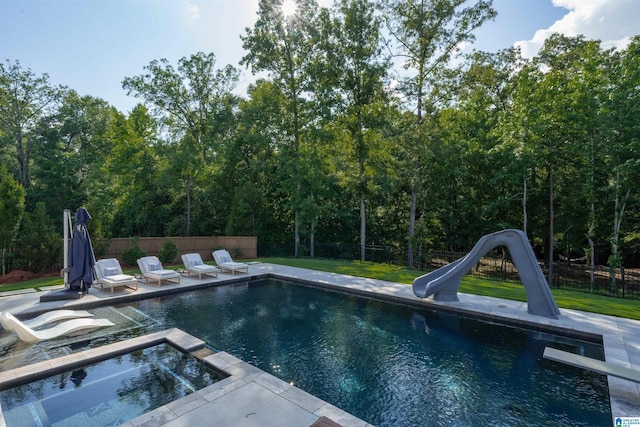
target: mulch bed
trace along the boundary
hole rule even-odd
[[[37,273],[19,270],[14,270],[4,276],[0,276],[0,286],[7,284],[11,284],[34,279],[44,277],[51,277],[59,275],[59,272]]]

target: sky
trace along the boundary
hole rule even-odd
[[[23,69],[29,69],[37,75],[48,74],[50,84],[67,86],[80,94],[102,98],[122,112],[129,112],[140,100],[126,95],[122,87],[122,79],[142,74],[145,66],[153,60],[165,58],[175,67],[179,59],[201,51],[216,54],[218,69],[230,64],[242,70],[241,79],[237,92],[243,96],[249,84],[255,80],[250,70],[238,64],[245,54],[240,36],[257,21],[258,0],[0,0],[0,61],[19,61]],[[477,49],[492,52],[518,45],[526,57],[534,56],[547,37],[555,32],[571,36],[582,34],[588,39],[601,40],[603,48],[624,48],[630,37],[640,33],[640,0],[494,0],[493,4],[498,13],[497,18],[476,31],[476,42],[465,50]],[[320,5],[329,6],[332,0],[317,0]]]

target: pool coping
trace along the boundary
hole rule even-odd
[[[171,328],[165,330],[94,348],[17,368],[0,373],[0,391],[140,350],[162,344],[167,344],[200,360],[221,375],[222,379],[210,385],[119,425],[131,427],[170,425],[175,419],[182,426],[186,421],[180,418],[199,412],[195,421],[185,423],[191,425],[203,425],[196,420],[210,413],[207,406],[232,393],[240,394],[239,401],[249,401],[256,393],[273,394],[269,399],[269,407],[254,409],[250,414],[256,420],[266,417],[281,422],[274,413],[288,412],[297,418],[301,426],[309,426],[322,417],[326,417],[343,426],[368,426],[369,424],[334,406],[225,352],[214,352],[205,347],[205,342],[177,328]],[[247,414],[241,411],[226,416],[226,420],[236,425],[233,418],[246,418]],[[5,426],[3,414],[0,407],[0,425]],[[288,406],[285,410],[278,411],[277,407]],[[260,426],[269,424],[259,421]]]
[[[523,302],[459,293],[460,302],[442,302],[417,298],[413,293],[410,285],[365,278],[265,263],[251,264],[248,274],[232,275],[219,274],[217,278],[190,279],[184,276],[179,285],[164,285],[160,287],[150,287],[140,283],[138,291],[112,294],[92,289],[91,293],[79,300],[39,303],[39,292],[0,298],[0,311],[9,311],[22,317],[34,315],[57,308],[92,308],[137,300],[195,289],[231,284],[241,284],[258,279],[271,277],[363,296],[388,300],[417,307],[454,312],[497,322],[531,327],[603,342],[605,353],[605,361],[631,369],[640,369],[640,321],[561,308],[561,317],[554,319],[532,315],[527,312],[527,303]],[[607,375],[612,417],[636,417],[640,415],[640,384]]]

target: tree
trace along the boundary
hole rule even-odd
[[[408,268],[413,268],[414,260],[414,239],[420,168],[425,154],[422,147],[425,143],[423,121],[428,90],[434,70],[445,65],[463,42],[474,41],[473,31],[484,23],[488,19],[493,19],[496,14],[491,1],[480,0],[467,7],[468,0],[438,0],[434,1],[416,0],[391,0],[380,5],[386,13],[388,30],[399,46],[398,56],[404,60],[404,67],[413,71],[413,75],[403,78],[401,85],[401,91],[416,110],[416,127],[415,138],[412,144],[416,148],[410,157],[412,174],[409,180],[410,204],[407,261]]]
[[[25,212],[25,218],[21,225],[19,238],[16,241],[16,255],[14,261],[15,267],[28,271],[39,273],[55,270],[61,268],[63,247],[60,237],[46,211],[45,205],[39,201],[35,206],[34,210],[30,212]]]
[[[29,69],[23,70],[19,62],[11,63],[8,59],[6,65],[0,64],[0,124],[10,138],[15,150],[18,168],[18,179],[25,191],[29,191],[30,177],[29,170],[32,150],[34,142],[34,136],[32,132],[37,122],[42,116],[46,115],[61,97],[63,89],[50,86],[48,82],[48,75],[37,76]]]
[[[310,90],[309,67],[312,57],[312,36],[315,30],[312,24],[317,8],[315,0],[303,0],[298,2],[296,13],[290,16],[284,16],[280,0],[260,0],[257,20],[253,28],[246,30],[246,34],[242,36],[243,46],[248,52],[240,62],[252,68],[253,73],[266,72],[282,94],[281,98],[283,119],[281,131],[280,155],[284,166],[291,178],[284,183],[290,196],[290,209],[294,215],[294,254],[299,257],[300,243],[300,225],[303,201],[303,179],[304,167],[300,161],[300,147],[304,132],[310,121],[307,108],[309,104],[303,95]]]
[[[221,218],[226,218],[226,222],[222,225],[228,235],[261,235],[265,241],[281,240],[285,226],[278,221],[284,214],[275,185],[278,179],[276,166],[277,160],[274,150],[278,145],[281,126],[281,93],[276,85],[261,79],[248,88],[249,99],[240,101],[236,132],[232,142],[226,148],[220,168],[220,173],[217,179],[219,187],[233,188],[237,191],[223,192],[216,197],[218,209],[222,209]],[[209,187],[207,191],[216,191]],[[210,209],[215,209],[212,202]]]
[[[581,207],[587,213],[587,200],[593,196],[585,196],[585,192],[589,159],[584,153],[589,153],[589,139],[601,126],[596,126],[600,122],[598,100],[600,83],[597,77],[599,65],[603,61],[600,55],[599,42],[587,41],[582,36],[570,38],[556,34],[546,40],[538,56],[532,62],[531,67],[523,69],[533,81],[528,79],[523,82],[518,102],[524,102],[529,118],[527,125],[532,132],[530,141],[538,171],[545,173],[541,180],[547,184],[547,237],[548,281],[552,284],[556,241],[561,238],[568,240],[565,235],[570,229],[576,236],[586,236],[588,219],[584,215],[576,216]]]
[[[148,74],[125,78],[122,84],[127,93],[141,98],[153,107],[178,141],[185,144],[182,148],[190,153],[190,164],[196,166],[208,164],[221,150],[219,135],[227,130],[216,128],[216,124],[235,103],[235,98],[231,93],[238,81],[239,72],[229,64],[222,69],[215,70],[216,59],[214,53],[206,54],[200,52],[188,58],[179,59],[177,71],[166,59],[156,60],[144,67]],[[183,175],[186,198],[186,235],[190,235],[191,219],[191,197],[195,178],[193,170],[189,168]]]
[[[4,165],[0,169],[0,244],[2,252],[2,275],[4,276],[6,272],[5,259],[6,254],[13,240],[16,236],[24,211],[25,193],[24,189],[13,177]]]
[[[152,236],[164,235],[164,227],[168,217],[166,213],[169,202],[168,194],[173,186],[168,182],[162,182],[161,178],[167,167],[168,160],[162,153],[162,145],[157,136],[157,128],[155,120],[150,116],[146,107],[138,103],[126,117],[119,112],[115,114],[107,133],[111,148],[104,153],[104,158],[99,169],[91,171],[89,179],[94,190],[88,193],[88,208],[94,209],[101,214],[93,216],[97,219],[91,225],[100,228],[100,232],[109,237]]]
[[[98,168],[102,167],[110,148],[110,143],[107,134],[117,110],[101,99],[88,96],[80,97],[73,89],[64,93],[59,106],[53,114],[40,118],[33,132],[33,138],[37,143],[33,148],[32,159],[30,196],[27,210],[33,210],[36,202],[44,202],[49,218],[57,218],[64,209],[77,207],[85,205],[88,194],[92,189],[88,187],[87,181]]]
[[[347,159],[342,169],[348,171],[355,170],[354,184],[359,200],[360,224],[360,258],[364,262],[366,241],[366,209],[368,185],[371,179],[371,145],[376,136],[387,100],[383,85],[389,63],[382,56],[381,51],[380,20],[374,13],[373,5],[367,0],[341,0],[334,11],[336,17],[330,21],[328,14],[321,14],[325,35],[320,46],[321,55],[314,65],[315,78],[322,86],[317,92],[329,98],[327,104],[335,111],[330,119],[338,121],[340,128],[344,130],[348,142],[343,154]]]
[[[605,107],[611,115],[611,137],[606,146],[606,163],[611,173],[609,181],[614,206],[613,213],[613,226],[610,240],[611,244],[611,255],[609,260],[612,287],[616,287],[616,269],[620,267],[622,258],[619,253],[623,220],[628,203],[638,197],[635,189],[640,178],[640,164],[638,160],[638,153],[640,149],[640,126],[638,122],[640,111],[640,97],[638,89],[640,85],[640,36],[635,36],[624,51],[614,55],[611,76],[612,87],[611,94],[605,101]]]

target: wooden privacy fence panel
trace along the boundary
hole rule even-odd
[[[195,236],[193,237],[140,237],[137,245],[149,255],[157,255],[160,249],[166,240],[170,239],[174,241],[179,251],[179,255],[187,253],[199,253],[204,261],[212,261],[212,251],[218,249],[227,249],[234,259],[248,259],[257,257],[257,236]],[[124,251],[132,245],[132,238],[114,238],[109,242],[109,247],[104,255],[98,257],[103,258],[116,258],[122,261],[122,255]],[[180,262],[180,257],[178,256],[176,262]]]

